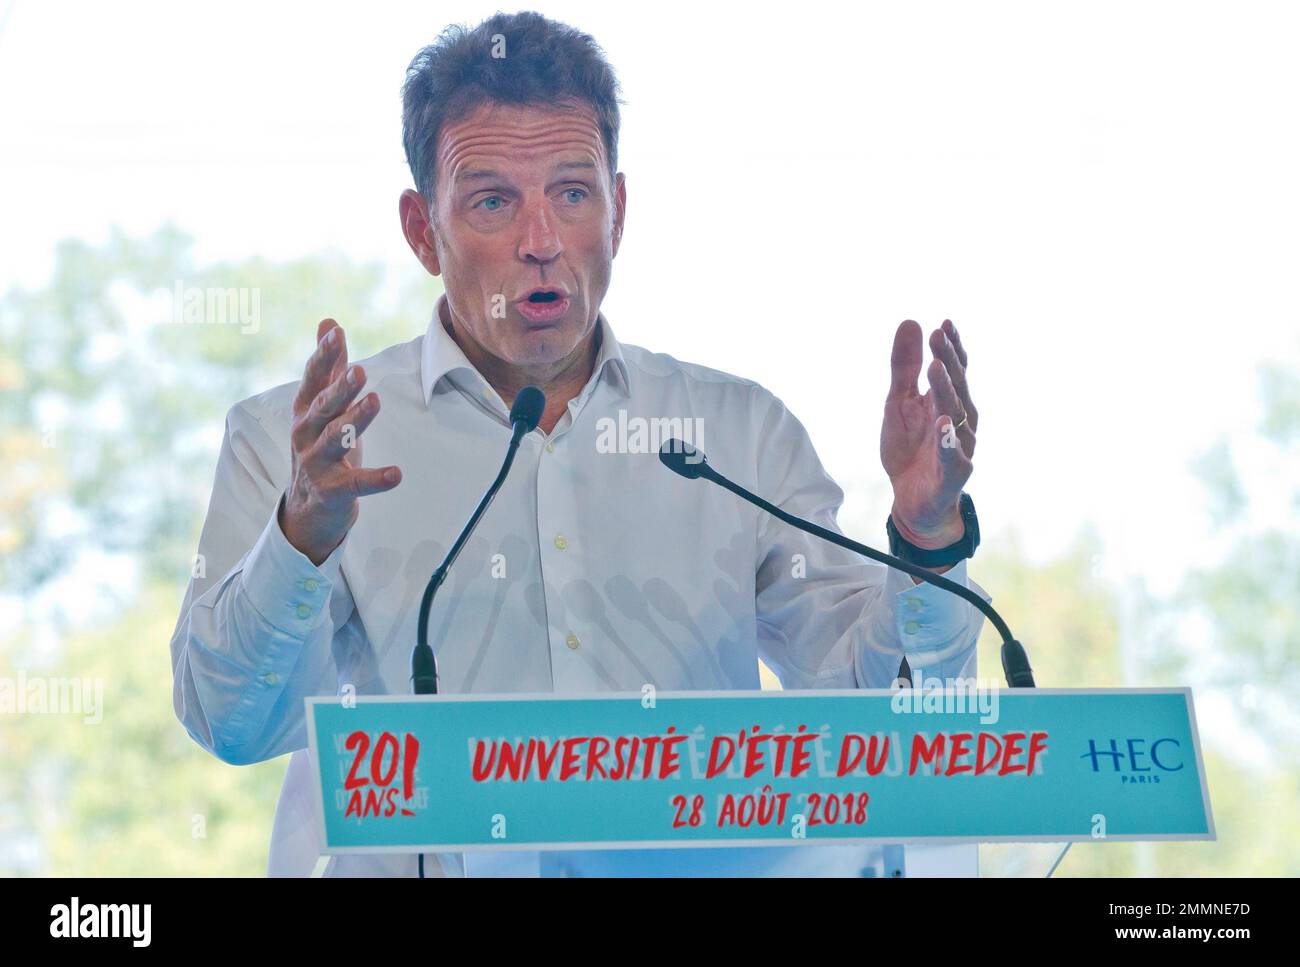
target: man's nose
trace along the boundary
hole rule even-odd
[[[549,212],[545,199],[526,205],[524,226],[519,245],[519,257],[525,261],[545,264],[555,260],[562,253],[563,245],[553,222],[553,213]]]

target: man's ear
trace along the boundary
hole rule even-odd
[[[613,255],[617,255],[621,242],[623,232],[626,209],[626,184],[624,174],[620,172],[615,175],[615,203],[614,222],[612,230],[612,247]]]
[[[429,216],[430,208],[420,193],[413,189],[408,189],[402,192],[399,201],[399,215],[404,235],[416,257],[431,275],[440,275],[441,271],[434,234],[435,230]]]

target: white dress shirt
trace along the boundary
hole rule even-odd
[[[758,689],[761,658],[788,688],[888,688],[904,654],[931,677],[973,676],[981,614],[955,597],[791,528],[708,482],[684,480],[661,466],[648,421],[679,418],[668,436],[698,430],[694,441],[719,471],[786,510],[834,530],[843,494],[822,468],[805,429],[779,400],[754,382],[618,342],[601,315],[601,349],[591,378],[548,436],[539,429],[525,436],[510,474],[432,605],[429,633],[444,693],[640,691],[647,682],[659,690]],[[314,812],[303,698],[339,694],[408,694],[419,604],[425,584],[499,468],[510,436],[507,407],[440,324],[441,303],[424,335],[361,361],[382,409],[361,440],[365,466],[400,465],[404,481],[390,492],[362,498],[359,518],[343,542],[318,568],[286,541],[275,514],[290,471],[289,433],[296,381],[243,401],[230,409],[195,568],[171,643],[176,713],[195,741],[226,762],[244,764],[293,753],[273,824],[269,874],[308,875],[318,863],[321,832]],[[496,868],[528,873],[611,871],[611,862],[642,874],[717,859],[720,868],[789,871],[795,852],[832,864],[838,846],[598,854],[447,854],[428,858],[426,873],[458,875]],[[389,853],[331,857],[324,875],[415,875],[415,857]],[[945,576],[966,585],[965,561]]]

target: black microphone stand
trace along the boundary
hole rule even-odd
[[[434,695],[438,694],[436,658],[428,642],[427,626],[433,600],[453,564],[507,477],[523,436],[537,427],[545,408],[545,397],[538,388],[530,386],[518,391],[510,413],[512,432],[506,455],[496,477],[479,502],[473,513],[442,562],[428,581],[421,600],[417,629],[417,643],[413,649],[411,659],[413,695]],[[424,878],[424,856],[421,852],[418,856],[418,878]]]
[[[927,583],[937,586],[967,601],[988,618],[1002,638],[1001,659],[1007,683],[1010,687],[1035,687],[1032,671],[1023,645],[1015,639],[1006,623],[996,611],[975,592],[941,576],[904,560],[884,553],[791,514],[735,483],[713,469],[703,454],[684,442],[675,439],[665,442],[660,450],[660,461],[672,471],[690,479],[704,477],[796,528],[891,567],[896,568]],[[911,682],[911,673],[905,655],[898,676]]]
[[[493,483],[485,493],[451,549],[428,581],[421,600],[417,629],[417,642],[411,658],[413,694],[437,694],[437,680],[436,661],[428,641],[427,626],[433,600],[460,552],[507,477],[523,435],[527,430],[522,422],[516,423],[504,461]]]

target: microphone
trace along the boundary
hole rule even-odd
[[[413,695],[437,694],[437,662],[427,639],[427,625],[433,599],[451,567],[489,505],[506,479],[523,436],[537,427],[545,408],[545,395],[535,386],[527,386],[520,390],[514,399],[510,414],[512,433],[505,458],[497,476],[482,498],[439,567],[435,570],[426,586],[421,602],[417,628],[417,643],[413,649],[411,658]],[[417,865],[418,878],[425,878],[424,853],[419,853]]]
[[[999,614],[975,592],[941,576],[911,563],[874,549],[788,513],[730,480],[712,468],[704,454],[679,439],[670,439],[660,449],[661,462],[675,473],[688,479],[706,478],[796,528],[904,572],[925,582],[941,588],[965,600],[986,616],[1002,638],[1001,659],[1007,683],[1010,687],[1036,687],[1025,648],[1015,638]],[[911,681],[911,670],[904,655],[899,674],[900,678]]]
[[[422,596],[417,629],[417,642],[411,657],[413,694],[437,694],[437,678],[436,661],[427,639],[427,626],[433,598],[460,552],[505,480],[523,436],[537,427],[545,408],[545,395],[535,386],[528,386],[519,391],[515,398],[510,414],[512,433],[505,459],[497,476],[482,498],[457,539],[438,568],[433,573]]]

